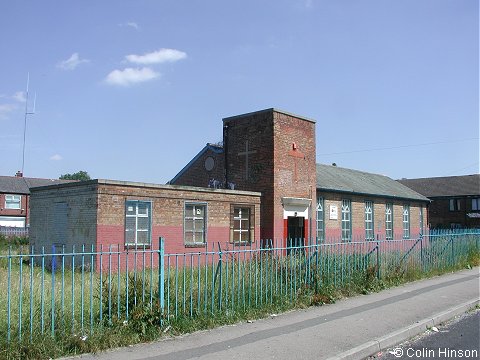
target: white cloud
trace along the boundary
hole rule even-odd
[[[140,30],[140,26],[135,22],[129,21],[131,22],[121,23],[117,25],[120,27],[130,27],[136,30]]]
[[[141,68],[126,68],[122,70],[115,70],[109,73],[106,78],[105,82],[112,85],[128,86],[136,83],[140,83],[152,80],[160,76],[160,74],[151,69],[152,68],[145,67]]]
[[[133,22],[127,22],[125,25],[129,27],[131,27],[135,29],[135,30],[139,30],[139,27],[137,23]]]
[[[51,155],[50,160],[54,161],[58,161],[63,160],[63,157],[61,155],[57,154],[56,154],[52,156]]]
[[[142,55],[138,55],[132,54],[125,57],[127,61],[132,63],[145,65],[148,64],[158,64],[168,62],[174,62],[183,59],[187,57],[187,53],[174,49],[168,49],[162,48],[162,49],[149,53],[144,54]]]
[[[65,70],[73,70],[78,66],[83,63],[87,63],[91,60],[85,59],[81,59],[78,53],[73,53],[69,59],[62,61],[57,64],[57,67],[62,69]]]
[[[127,22],[126,25],[127,26],[131,27],[137,30],[139,30],[139,27],[137,23],[133,22]]]
[[[17,107],[15,104],[0,104],[0,119],[7,119],[9,114],[14,111]]]
[[[19,102],[25,102],[26,100],[25,93],[22,91],[18,91],[11,97],[15,100]]]

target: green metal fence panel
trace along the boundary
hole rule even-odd
[[[158,239],[158,246],[114,247],[74,246],[70,249],[55,247],[48,251],[31,247],[17,249],[11,248],[0,254],[0,279],[4,279],[4,291],[0,292],[0,336],[8,341],[21,341],[24,337],[32,341],[37,333],[53,337],[65,333],[91,335],[103,327],[128,322],[138,308],[158,310],[161,318],[161,326],[183,318],[205,317],[241,313],[249,310],[295,303],[298,298],[310,294],[321,294],[330,288],[349,286],[364,278],[381,279],[408,274],[416,271],[431,272],[448,269],[468,259],[471,254],[479,251],[480,229],[459,231],[433,231],[414,239],[335,242],[328,239],[320,243],[312,239],[296,240],[281,247],[282,241],[267,240],[253,244],[228,244],[223,247],[218,243],[210,249],[208,245],[201,251],[167,255],[163,238]]]

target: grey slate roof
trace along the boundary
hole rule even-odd
[[[407,200],[429,201],[429,199],[404,185],[384,175],[375,174],[329,165],[317,164],[316,168],[317,176],[317,189],[324,191],[345,193],[349,194],[377,196]]]
[[[30,194],[30,188],[34,187],[71,182],[71,180],[48,179],[36,178],[19,177],[11,176],[0,176],[0,193],[21,194]]]
[[[474,174],[472,175],[441,177],[424,178],[412,179],[402,179],[397,181],[420,193],[427,197],[443,197],[480,195],[480,174]]]

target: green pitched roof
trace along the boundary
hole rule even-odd
[[[374,174],[361,171],[333,166],[329,165],[317,164],[316,168],[317,176],[317,190],[324,191],[346,193],[352,194],[376,196],[408,200],[429,201],[429,199],[404,185],[384,175]]]

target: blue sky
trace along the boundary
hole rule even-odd
[[[166,183],[208,142],[219,142],[223,136],[221,118],[272,107],[315,119],[317,123],[317,162],[387,175],[395,179],[479,173],[479,0],[331,0],[155,1],[151,0],[119,1],[19,1],[0,2],[0,175],[12,175],[21,168],[27,74],[30,74],[28,110],[32,111],[34,94],[36,98],[35,114],[27,117],[25,176],[55,178],[62,174],[85,170],[93,177],[159,183]]]

